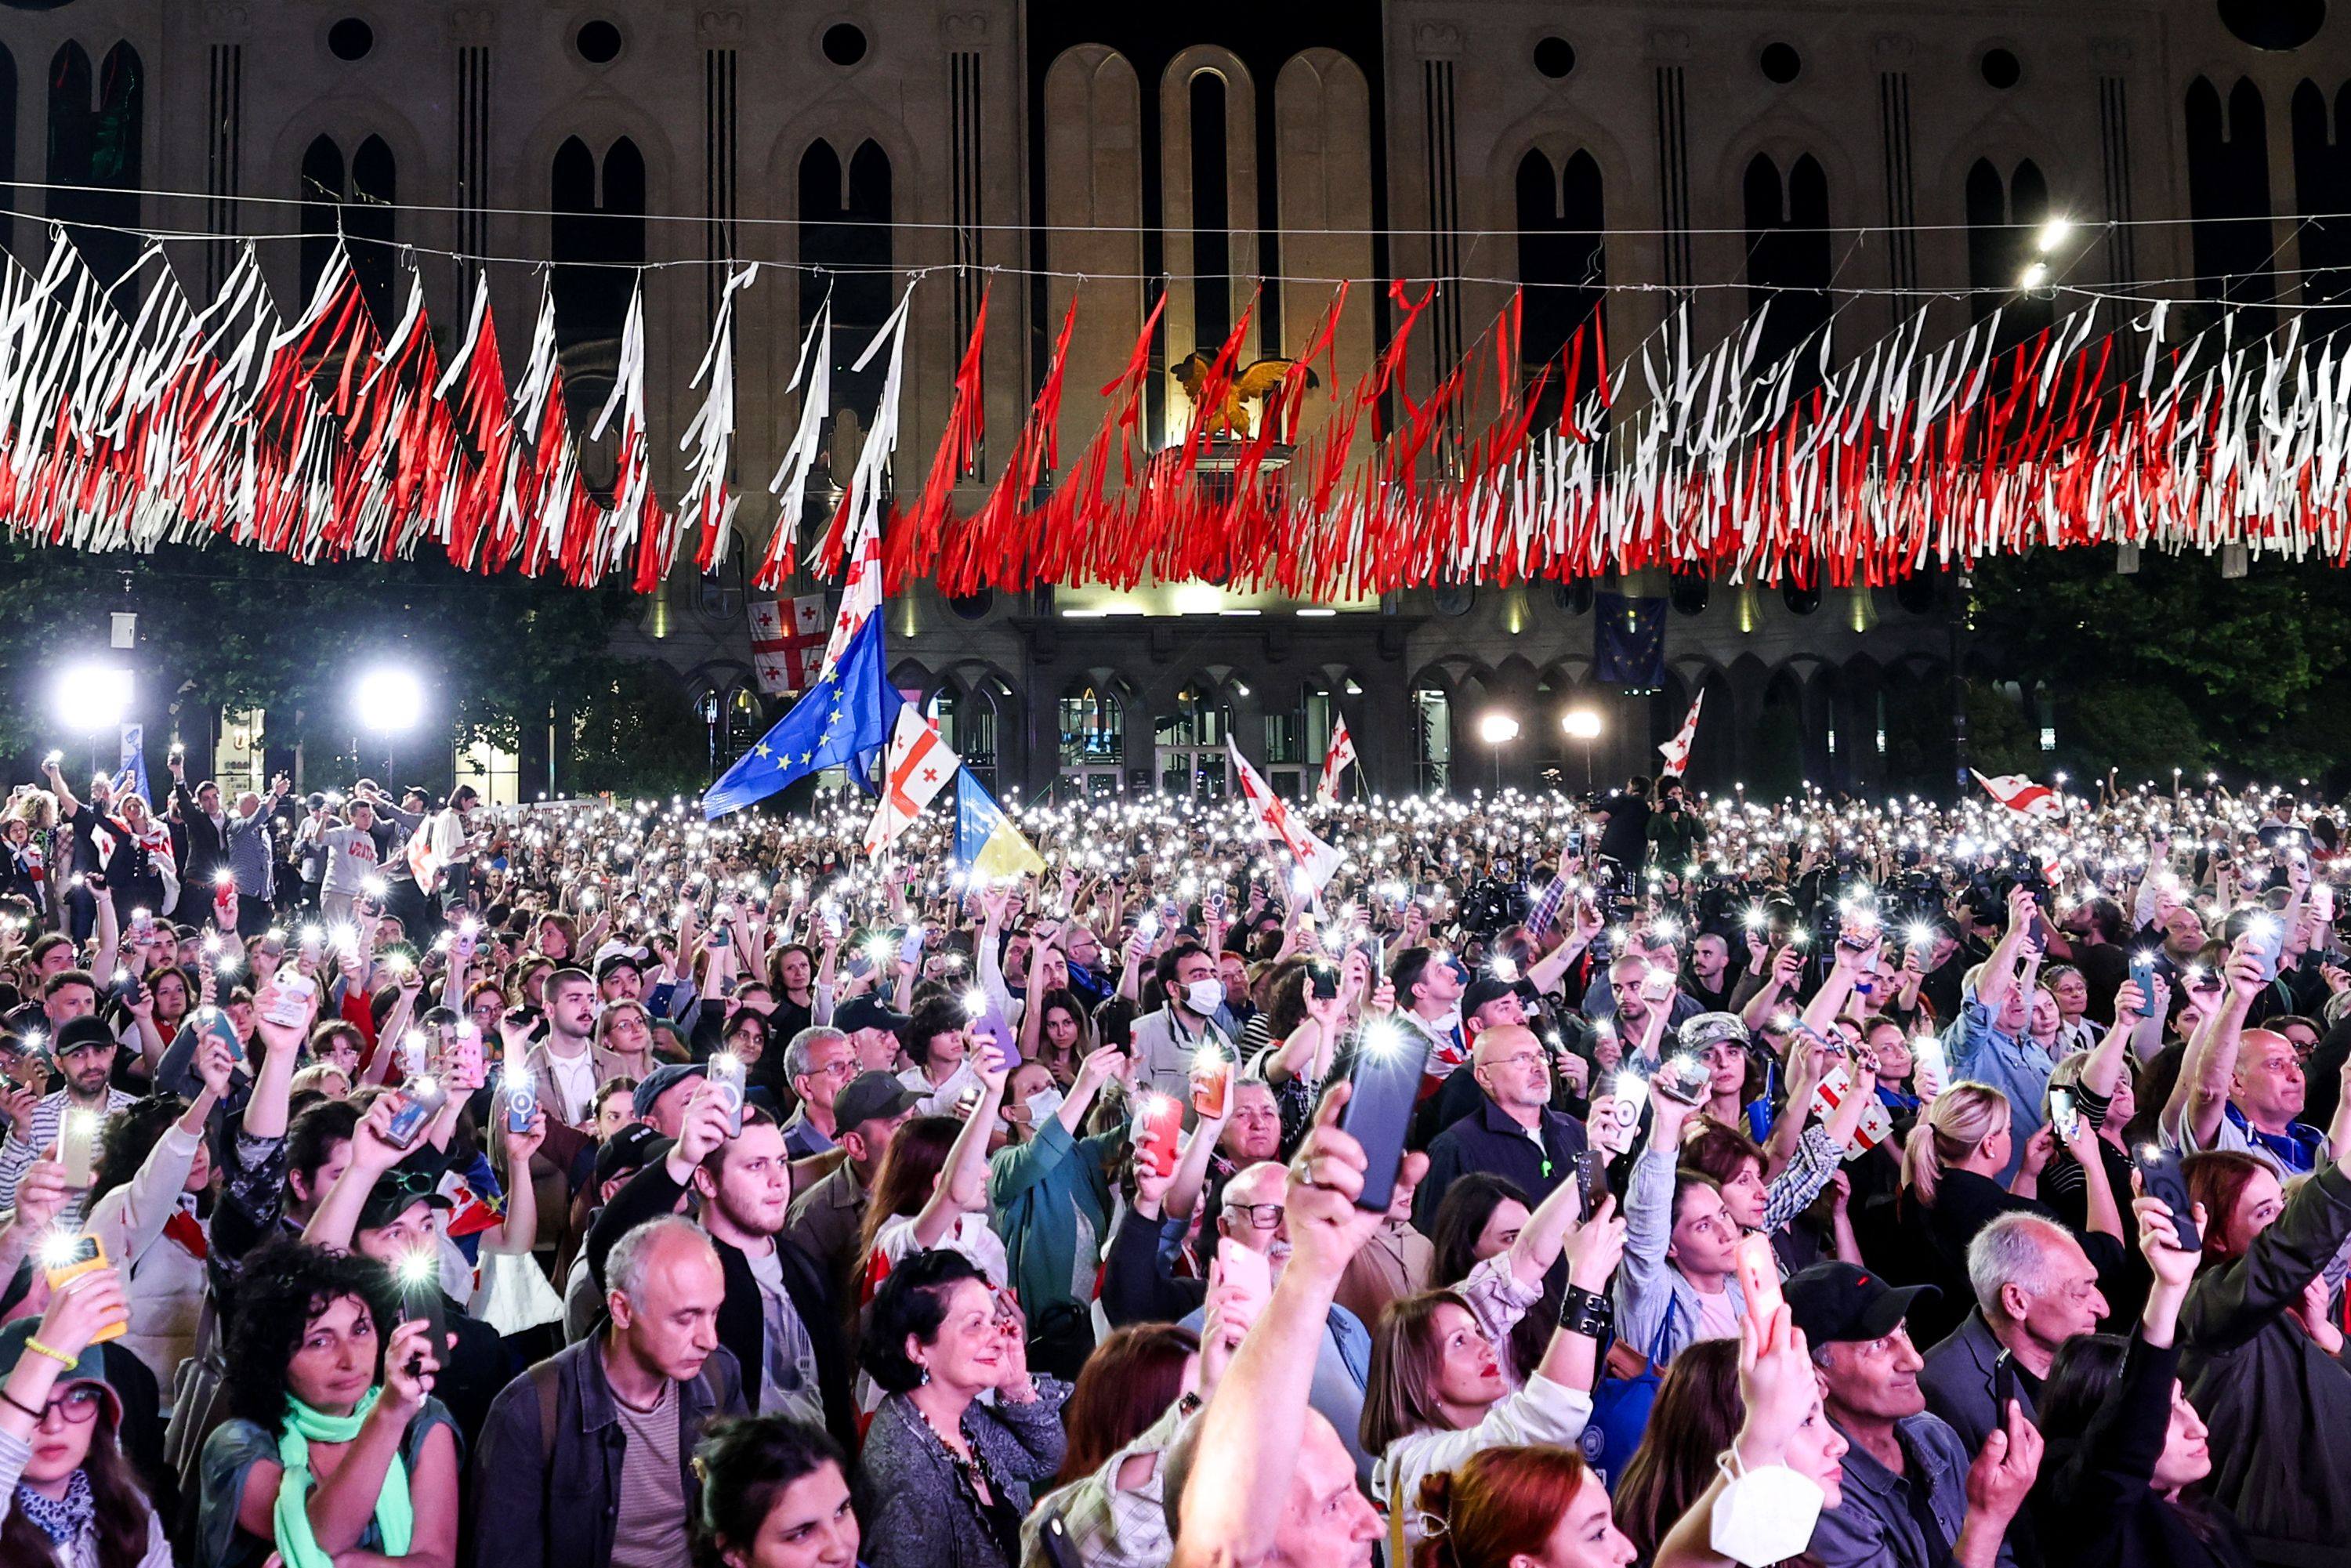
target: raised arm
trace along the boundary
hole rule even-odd
[[[2019,986],[2019,963],[2037,905],[2030,888],[2020,883],[2011,889],[2008,900],[2008,927],[1985,963],[1977,990],[1977,1000],[1995,1017]]]
[[[1008,1077],[1008,1061],[996,1051],[992,1041],[975,1040],[972,1049],[985,1059],[975,1070],[981,1084],[981,1093],[961,1127],[925,1203],[914,1218],[914,1232],[917,1247],[925,1249],[937,1246],[951,1233],[960,1214],[985,1209],[987,1193],[987,1141],[996,1120]]]
[[[2179,1077],[2160,1118],[2162,1129],[2194,1147],[2210,1149],[2217,1140],[2231,1085],[2244,1023],[2252,998],[2265,987],[2259,963],[2250,953],[2250,940],[2241,936],[2231,949],[2224,968],[2226,982],[2220,1004],[2199,1027],[2187,1049]]]

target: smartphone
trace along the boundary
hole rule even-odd
[[[1169,1095],[1148,1093],[1140,1096],[1131,1134],[1137,1164],[1147,1164],[1156,1176],[1171,1175],[1177,1160],[1177,1142],[1182,1122],[1182,1104]]]
[[[1056,1513],[1046,1517],[1040,1526],[1038,1541],[1050,1568],[1086,1568],[1083,1558],[1070,1537],[1062,1515]]]
[[[2200,1252],[2201,1240],[2193,1218],[2193,1208],[2181,1167],[2182,1156],[2179,1152],[2151,1144],[2140,1145],[2133,1154],[2133,1165],[2139,1173],[2145,1193],[2164,1202],[2170,1209],[2178,1246],[2184,1251]]]
[[[925,932],[922,925],[916,924],[909,928],[900,945],[899,960],[903,963],[914,963],[919,959],[925,944]]]
[[[1232,1061],[1221,1045],[1212,1041],[1203,1044],[1195,1053],[1191,1065],[1189,1084],[1191,1106],[1199,1116],[1220,1119],[1226,1114],[1233,1066]]]
[[[1355,949],[1364,955],[1369,967],[1368,972],[1374,986],[1385,970],[1384,940],[1375,934],[1366,933],[1353,944]]]
[[[2329,883],[2314,883],[2309,890],[2309,904],[2322,925],[2331,929],[2335,917],[2335,889]]]
[[[1995,1418],[2004,1423],[2010,1405],[2020,1398],[2018,1376],[2011,1353],[2002,1348],[1995,1357],[1992,1376]]]
[[[1767,1317],[1784,1304],[1776,1258],[1771,1250],[1769,1235],[1759,1231],[1743,1236],[1735,1247],[1734,1268],[1750,1317]]]
[[[1340,974],[1336,967],[1325,962],[1316,961],[1307,966],[1311,993],[1315,998],[1324,1000],[1335,999],[1339,993]]]
[[[315,981],[291,967],[282,966],[273,976],[260,1011],[263,1019],[279,1027],[298,1028],[308,1020],[311,1009],[306,1005],[316,991]]]
[[[1695,1106],[1703,1099],[1710,1079],[1710,1073],[1705,1063],[1693,1056],[1683,1054],[1667,1059],[1652,1081],[1661,1093],[1679,1103]]]
[[[40,1260],[49,1289],[53,1293],[74,1278],[109,1267],[109,1260],[100,1239],[93,1233],[57,1233],[40,1242]],[[127,1330],[127,1319],[103,1328],[90,1337],[90,1344],[101,1343],[120,1337]]]
[[[1217,1241],[1217,1260],[1219,1275],[1224,1283],[1241,1294],[1256,1308],[1261,1309],[1270,1296],[1271,1285],[1270,1264],[1267,1257],[1228,1238],[1222,1238]]]
[[[1597,1200],[1607,1192],[1604,1163],[1600,1151],[1588,1147],[1574,1155],[1573,1164],[1580,1201],[1579,1219],[1588,1219],[1595,1210]]]
[[[427,1074],[414,1077],[403,1089],[400,1107],[394,1113],[388,1130],[388,1136],[393,1146],[403,1149],[413,1146],[447,1101],[447,1090],[438,1079]]]
[[[1354,1206],[1369,1212],[1385,1212],[1390,1206],[1429,1050],[1428,1038],[1416,1030],[1408,1031],[1392,1025],[1366,1030],[1350,1073],[1351,1093],[1340,1114],[1340,1126],[1361,1143],[1366,1157],[1364,1181]]]
[[[2153,1006],[2156,972],[2155,956],[2148,952],[2136,952],[2129,962],[2128,977],[2139,989],[2144,1002],[2149,1006]]]
[[[2070,1143],[2076,1134],[2079,1122],[2079,1113],[2074,1094],[2065,1088],[2051,1088],[2048,1092],[2048,1098],[2051,1125],[2061,1145]]]
[[[64,1168],[66,1183],[71,1190],[83,1191],[93,1186],[95,1153],[103,1129],[103,1120],[98,1113],[69,1105],[60,1119],[57,1139],[58,1161]]]
[[[1666,1001],[1673,993],[1676,983],[1675,971],[1660,967],[1652,967],[1645,974],[1640,983],[1639,993],[1645,1001],[1653,1004]]]
[[[2256,917],[2247,927],[2247,936],[2252,939],[2247,952],[2260,962],[2262,976],[2265,982],[2274,982],[2278,977],[2284,932],[2283,924],[2273,915]]]
[[[482,1040],[478,1028],[470,1017],[461,1017],[454,1027],[444,1054],[444,1070],[451,1079],[452,1086],[464,1092],[469,1092],[483,1086],[486,1080],[486,1068]]]
[[[712,1054],[707,1065],[706,1079],[712,1092],[727,1113],[729,1136],[737,1136],[742,1133],[747,1070],[740,1058],[731,1052],[722,1051]]]
[[[446,1310],[439,1277],[439,1266],[437,1253],[429,1245],[402,1257],[396,1270],[400,1289],[400,1313],[402,1322],[422,1321],[425,1325],[425,1337],[436,1361],[445,1360],[449,1352]],[[421,1369],[421,1359],[413,1359],[409,1366],[412,1375]]]

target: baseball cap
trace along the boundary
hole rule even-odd
[[[51,1046],[53,1056],[59,1060],[75,1051],[98,1047],[110,1051],[117,1049],[118,1043],[112,1031],[103,1020],[95,1016],[84,1016],[69,1020],[57,1030]]]
[[[1897,1287],[1857,1265],[1842,1261],[1826,1261],[1809,1266],[1783,1282],[1782,1291],[1796,1327],[1802,1330],[1811,1344],[1872,1340],[1882,1337],[1901,1324],[1918,1299],[1940,1295],[1932,1285]]]
[[[876,1029],[901,1035],[911,1022],[909,1015],[890,1009],[870,995],[861,995],[842,1003],[834,1010],[833,1026],[846,1034],[854,1034],[862,1030]]]
[[[1462,998],[1461,1009],[1464,1018],[1473,1016],[1483,1007],[1517,993],[1517,984],[1487,974],[1479,977],[1468,986]]]
[[[702,1062],[668,1062],[656,1068],[639,1082],[632,1093],[632,1112],[640,1118],[649,1115],[654,1104],[663,1094],[680,1082],[706,1075],[706,1064]]]
[[[854,1127],[871,1120],[893,1118],[920,1102],[922,1096],[901,1083],[891,1073],[876,1071],[859,1074],[837,1093],[833,1108],[836,1126],[843,1129]]]
[[[595,1176],[599,1186],[617,1176],[637,1171],[666,1156],[674,1141],[661,1135],[656,1128],[639,1121],[621,1129],[599,1149],[595,1162]]]
[[[111,1405],[118,1427],[123,1415],[120,1396],[113,1390],[106,1374],[103,1345],[95,1343],[85,1346],[77,1361],[59,1374],[56,1385],[60,1388],[70,1383],[91,1383],[103,1388]],[[27,1352],[28,1343],[35,1337],[40,1325],[38,1319],[27,1317],[14,1322],[0,1330],[0,1381],[5,1381]]]
[[[1742,1019],[1735,1013],[1717,1011],[1696,1014],[1679,1026],[1677,1037],[1680,1049],[1692,1054],[1699,1054],[1719,1042],[1729,1040],[1743,1048],[1750,1046],[1751,1037]]]
[[[355,1229],[379,1229],[398,1218],[408,1208],[420,1201],[432,1208],[446,1210],[454,1207],[450,1199],[437,1192],[437,1176],[421,1170],[395,1167],[380,1176],[370,1191],[356,1221]]]

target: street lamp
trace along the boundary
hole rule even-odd
[[[1582,743],[1586,760],[1587,793],[1593,789],[1593,743],[1603,731],[1602,718],[1596,711],[1587,708],[1570,709],[1562,716],[1562,727],[1567,736]]]
[[[360,729],[378,737],[385,746],[387,775],[394,771],[392,747],[396,737],[416,727],[422,717],[424,699],[422,683],[413,672],[400,666],[383,665],[369,669],[360,675],[353,687],[353,712]],[[388,777],[384,784],[387,789],[398,788]]]
[[[1492,749],[1495,772],[1495,792],[1498,799],[1501,791],[1501,774],[1500,747],[1519,736],[1520,728],[1519,722],[1510,715],[1498,711],[1490,711],[1480,717],[1479,733],[1481,737]]]
[[[132,675],[127,668],[92,662],[68,666],[59,673],[53,695],[56,715],[66,728],[90,737],[93,772],[103,769],[99,752],[99,737],[109,731],[118,732],[133,702]]]

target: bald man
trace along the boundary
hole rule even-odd
[[[474,1460],[476,1496],[499,1499],[499,1506],[480,1510],[474,1562],[503,1566],[567,1563],[580,1568],[685,1561],[688,1521],[699,1505],[699,1482],[690,1463],[705,1426],[718,1416],[746,1412],[737,1361],[720,1343],[718,1316],[726,1298],[725,1270],[706,1233],[691,1220],[673,1215],[647,1220],[621,1237],[603,1261],[609,1319],[601,1333],[574,1343],[512,1381],[493,1402]],[[558,1427],[551,1437],[542,1433],[542,1411],[552,1409]]]
[[[1426,1234],[1447,1189],[1457,1177],[1472,1171],[1489,1171],[1520,1187],[1531,1207],[1573,1175],[1575,1158],[1588,1146],[1583,1125],[1549,1107],[1552,1085],[1549,1053],[1532,1031],[1522,1025],[1502,1024],[1480,1031],[1473,1048],[1469,1068],[1481,1093],[1476,1109],[1445,1129],[1429,1146],[1430,1169],[1416,1196],[1415,1224]]]

